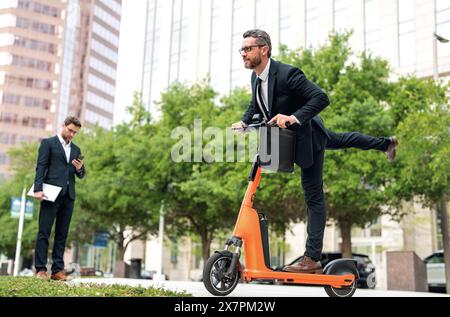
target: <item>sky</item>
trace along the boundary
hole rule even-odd
[[[118,124],[127,119],[126,116],[125,108],[131,104],[134,91],[140,91],[141,81],[141,73],[143,58],[145,19],[146,0],[122,0],[122,9],[119,46],[117,71],[116,76],[116,86],[114,116],[114,124]]]

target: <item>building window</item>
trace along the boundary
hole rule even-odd
[[[56,54],[57,50],[56,49],[56,45],[54,44],[40,41],[19,36],[15,35],[14,38],[14,45],[17,46],[29,49],[48,53],[52,54]]]
[[[365,38],[364,44],[365,50],[369,51],[379,57],[380,26],[379,25],[380,18],[379,13],[379,0],[364,0],[364,40]]]
[[[111,61],[116,64],[117,64],[118,59],[118,55],[117,51],[114,50],[101,43],[94,38],[92,38],[91,45],[91,49],[100,55]]]
[[[90,67],[110,78],[112,79],[110,80],[115,80],[116,76],[116,69],[113,67],[98,59],[93,56],[91,56],[89,62]]]
[[[398,30],[399,52],[399,66],[401,67],[413,65],[416,63],[415,26],[415,12],[414,1],[408,0],[398,0]]]
[[[183,16],[183,0],[173,0],[172,13],[171,38],[169,57],[169,84],[174,81],[178,80],[180,76],[180,72],[181,60],[186,58],[186,53],[187,48],[184,44],[188,42],[187,35],[187,26],[185,18]]]
[[[16,17],[16,27],[22,28],[25,29],[30,29],[33,31],[40,33],[46,34],[53,35],[57,34],[57,30],[55,25],[53,25],[41,22],[35,21],[31,21],[28,19],[20,17]]]
[[[242,58],[238,51],[242,44],[243,39],[242,34],[245,29],[244,25],[246,25],[247,13],[244,6],[244,0],[233,0],[232,13],[232,27],[231,50],[231,64],[230,83],[229,88],[244,86],[248,84],[248,74],[242,64]],[[260,25],[264,22],[261,19],[262,14],[263,16],[262,8],[256,8],[255,14],[260,16],[253,21]],[[219,48],[222,43],[222,41],[219,42]],[[261,5],[261,2],[254,4]],[[219,78],[223,78],[221,75]]]
[[[279,40],[280,44],[285,44],[289,42],[290,38],[290,33],[292,29],[292,23],[293,25],[292,16],[292,10],[295,3],[291,0],[279,0]]]
[[[0,152],[0,164],[5,165],[10,164],[10,159],[8,155],[6,153]]]
[[[14,55],[12,57],[12,64],[17,66],[30,68],[40,70],[40,71],[51,72],[53,71],[53,64],[50,62],[48,62],[41,60]]]
[[[110,8],[113,11],[119,15],[121,15],[121,4],[115,0],[97,0],[100,2],[106,7]]]
[[[85,121],[90,123],[94,125],[97,124],[101,127],[108,130],[112,127],[112,119],[107,118],[97,113],[90,110],[86,110],[85,113]]]
[[[119,43],[119,36],[111,31],[102,26],[98,23],[94,21],[93,24],[93,33],[95,33],[101,38],[103,38],[115,46],[118,47]]]
[[[94,15],[99,19],[103,21],[104,23],[109,25],[119,32],[120,28],[120,20],[114,16],[104,10],[98,6],[95,6],[94,9]]]
[[[450,2],[447,0],[435,0],[436,8],[436,33],[450,40]],[[444,44],[440,46],[438,42],[438,57],[443,57],[450,56],[450,44]]]
[[[21,86],[30,88],[39,89],[47,91],[51,91],[52,89],[52,81],[48,80],[29,77],[20,76],[6,75],[5,78],[5,83],[8,84]]]
[[[28,107],[39,108],[45,110],[49,110],[51,105],[51,100],[37,97],[26,96],[22,96],[8,93],[5,93],[2,98],[2,102],[7,104],[18,105]]]
[[[1,112],[3,113],[0,113],[0,122],[6,123],[9,124],[17,124],[18,122],[18,114],[14,114],[5,112]]]
[[[333,0],[333,27],[334,31],[342,33],[348,29],[348,18],[347,14],[348,10],[347,7],[348,5],[347,0]]]
[[[115,86],[100,78],[96,76],[91,73],[88,78],[88,84],[97,89],[103,92],[108,95],[113,96],[115,95]]]
[[[255,0],[255,28],[258,29],[265,29],[266,21],[265,6],[263,5],[269,1],[266,0]]]
[[[88,90],[87,95],[87,102],[92,105],[97,107],[110,113],[113,113],[114,109],[114,104],[113,102],[94,93]]]
[[[319,9],[319,5],[317,1],[309,0],[305,0],[306,11],[306,17],[305,21],[306,23],[305,27],[306,33],[305,31],[306,45],[308,47],[314,47],[318,42],[317,33],[319,17],[318,15]]]
[[[60,9],[57,8],[52,6],[47,5],[37,2],[29,0],[18,0],[17,7],[21,9],[28,10],[55,18],[60,17]]]

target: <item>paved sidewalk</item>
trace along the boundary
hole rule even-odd
[[[232,293],[226,297],[328,297],[323,287],[290,286],[282,285],[272,285],[240,283]],[[163,288],[169,290],[181,292],[185,291],[195,297],[213,297],[205,288],[202,282],[178,281],[166,281],[156,282],[152,280],[140,279],[114,278],[77,278],[68,283],[79,285],[84,283],[107,284],[118,284],[132,286],[152,287]],[[421,292],[392,291],[382,290],[377,290],[357,289],[353,297],[450,297],[450,294],[429,293]]]

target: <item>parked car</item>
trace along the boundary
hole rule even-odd
[[[446,285],[445,270],[444,255],[443,250],[439,250],[424,259],[425,265],[426,263],[427,277],[428,287],[430,292],[437,292],[446,293]]]
[[[357,269],[359,273],[360,277],[357,281],[357,288],[374,288],[376,284],[375,275],[375,267],[367,255],[354,253],[353,252],[352,257],[356,262]],[[320,261],[323,268],[330,262],[337,259],[342,258],[342,252],[326,252],[323,253]],[[299,257],[287,264],[288,265],[292,265],[299,261],[300,257]],[[282,269],[282,267],[278,267],[277,269]]]

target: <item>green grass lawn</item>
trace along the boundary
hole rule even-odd
[[[42,280],[32,277],[22,277],[0,276],[0,297],[183,297],[192,296],[189,294],[170,291],[158,288],[147,287],[133,287],[121,285],[112,285],[88,283],[80,285],[75,285],[69,282],[65,282],[49,280]]]

